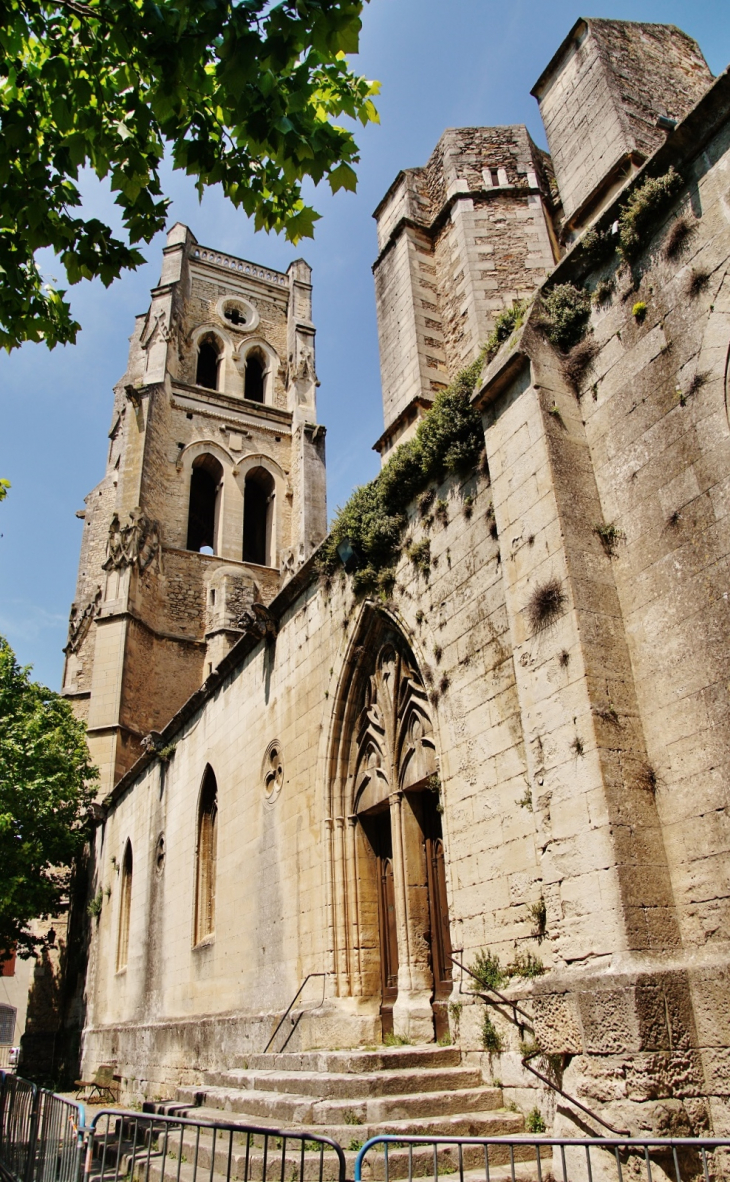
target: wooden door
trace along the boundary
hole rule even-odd
[[[423,795],[423,820],[430,921],[431,964],[434,982],[432,1003],[436,1040],[448,1033],[448,1000],[452,990],[452,973],[450,931],[441,818],[437,810],[437,797],[427,790]]]
[[[373,843],[377,859],[378,901],[378,910],[380,945],[381,987],[381,1015],[383,1035],[393,1032],[393,1008],[398,992],[398,953],[390,815],[387,811],[377,815],[373,820],[374,839]]]

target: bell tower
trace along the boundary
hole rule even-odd
[[[267,605],[327,533],[324,430],[316,421],[315,331],[311,315],[311,268],[299,259],[284,274],[200,245],[188,228],[178,223],[168,233],[159,285],[152,289],[149,310],[136,318],[126,373],[116,386],[105,476],[85,500],[83,537],[75,600],[71,610],[63,689],[86,722],[92,757],[101,769],[102,792],[107,793],[137,758],[145,735],[162,728],[184,701],[203,683],[254,619],[265,618]]]

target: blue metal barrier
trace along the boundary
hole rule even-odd
[[[427,1177],[436,1182],[440,1176],[458,1173],[460,1182],[546,1182],[549,1176],[559,1182],[624,1182],[624,1169],[633,1182],[657,1182],[657,1176],[676,1182],[705,1181],[728,1176],[729,1138],[556,1138],[526,1135],[495,1137],[434,1137],[383,1135],[370,1138],[358,1152],[354,1169],[354,1182],[362,1182],[365,1158],[367,1178],[386,1182]]]
[[[0,1173],[7,1182],[77,1182],[80,1176],[85,1136],[85,1111],[83,1105],[65,1099],[13,1074],[0,1071]]]

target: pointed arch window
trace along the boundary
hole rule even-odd
[[[243,561],[265,566],[274,565],[273,527],[274,516],[275,482],[270,473],[264,467],[256,467],[246,475],[244,491]]]
[[[133,869],[133,858],[131,842],[127,840],[122,865],[120,910],[117,949],[117,972],[127,967],[128,959]]]
[[[265,403],[265,383],[267,367],[265,358],[259,349],[255,349],[246,355],[246,363],[244,387],[244,396],[247,400],[259,403]]]
[[[218,553],[218,535],[223,469],[219,461],[209,453],[197,457],[193,462],[191,477],[188,520],[187,549],[199,552]]]
[[[212,768],[208,766],[204,774],[199,803],[197,829],[194,943],[198,944],[207,937],[213,935],[215,928],[215,909],[217,842],[217,782]]]
[[[218,390],[220,386],[220,377],[221,363],[223,351],[219,341],[215,335],[209,334],[201,339],[198,345],[198,349],[196,369],[196,384],[212,390]]]

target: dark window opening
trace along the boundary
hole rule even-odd
[[[133,868],[133,859],[131,843],[127,841],[124,854],[122,866],[120,913],[119,923],[117,953],[117,972],[127,966],[128,955],[130,928],[131,900]]]
[[[264,361],[257,353],[250,353],[246,359],[244,397],[248,400],[260,403],[264,403]]]
[[[218,376],[220,351],[216,341],[210,338],[206,338],[199,344],[196,374],[196,384],[212,390],[218,390]]]
[[[199,552],[206,549],[215,554],[220,487],[223,472],[220,463],[208,454],[197,458],[194,462],[191,475],[187,543],[187,549]]]
[[[246,317],[236,306],[225,309],[224,314],[225,318],[231,323],[235,325],[246,325]]]
[[[272,565],[272,528],[275,484],[271,475],[264,468],[255,468],[246,476],[244,496],[244,516],[243,561],[263,565]]]
[[[198,943],[206,937],[213,934],[215,927],[215,902],[217,846],[217,784],[215,775],[209,765],[205,772],[201,793],[198,816],[197,853],[196,862],[196,897],[194,943]]]

